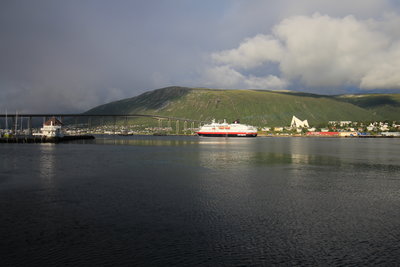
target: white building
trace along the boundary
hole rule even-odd
[[[376,129],[375,125],[372,123],[370,125],[366,127],[368,131],[375,131]]]
[[[389,131],[390,128],[389,127],[387,124],[383,124],[385,125],[381,125],[379,129],[382,131]]]
[[[329,121],[328,124],[332,126],[339,126],[341,127],[348,126],[353,123],[353,124],[357,124],[358,123],[354,123],[351,121]]]
[[[293,128],[309,128],[309,125],[307,120],[302,121],[296,117],[294,116],[293,116],[290,127]]]
[[[52,117],[52,118],[46,121],[41,129],[41,134],[42,136],[51,137],[63,137],[62,129],[62,125],[63,125],[59,120],[54,117]]]
[[[389,136],[400,137],[400,132],[382,132],[381,135],[385,136]]]
[[[353,123],[351,122],[353,121],[341,121],[339,122],[341,127],[348,126]]]

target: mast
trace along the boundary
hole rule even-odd
[[[17,134],[18,127],[17,129],[18,125],[18,111],[16,111],[15,124],[14,126],[15,130],[15,134]]]
[[[5,113],[6,117],[4,118],[6,118],[5,127],[7,131],[8,129],[8,122],[7,109],[6,110],[6,115]]]

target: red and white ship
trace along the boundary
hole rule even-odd
[[[197,133],[199,136],[216,137],[257,137],[257,131],[256,127],[239,123],[239,121],[235,121],[234,123],[230,124],[227,123],[225,119],[223,123],[216,123],[214,119],[211,124],[206,124],[200,128]]]

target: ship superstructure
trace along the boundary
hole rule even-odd
[[[240,124],[238,120],[230,124],[226,122],[226,120],[222,123],[218,123],[213,120],[212,123],[203,125],[197,133],[199,136],[216,137],[257,137],[257,129],[256,127],[244,124]]]

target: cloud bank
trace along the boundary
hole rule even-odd
[[[283,89],[295,83],[308,87],[357,87],[363,89],[400,89],[400,32],[397,27],[400,23],[400,17],[396,14],[386,14],[383,18],[362,20],[353,16],[335,17],[316,13],[310,16],[294,16],[283,20],[273,27],[271,34],[259,34],[251,38],[245,39],[237,48],[216,52],[211,55],[212,65],[205,73],[207,81],[220,87],[231,88],[240,87],[270,89]],[[270,73],[270,65],[277,65],[276,73]],[[257,77],[251,73],[258,73]]]
[[[196,87],[233,88],[291,89],[319,93],[335,93],[360,92],[359,88],[399,88],[399,26],[400,2],[392,0],[292,0],[202,0],[142,1],[72,0],[20,0],[16,1],[2,1],[0,11],[0,110],[17,110],[21,112],[80,112],[106,102],[134,96],[149,90],[174,85]]]

